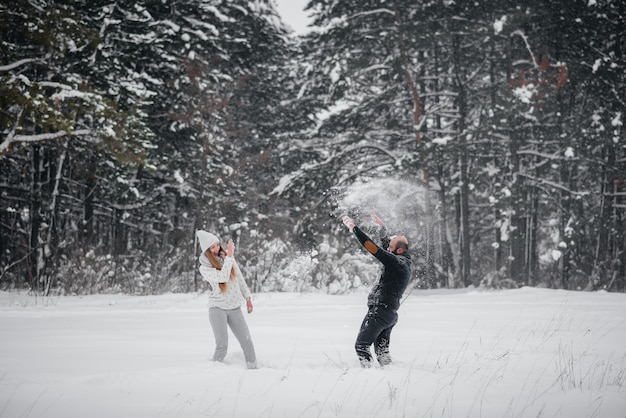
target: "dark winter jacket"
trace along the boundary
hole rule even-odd
[[[370,292],[368,298],[368,306],[380,306],[396,310],[400,307],[400,300],[410,280],[411,274],[411,259],[408,253],[398,255],[390,252],[378,246],[361,230],[356,226],[352,229],[357,238],[365,248],[369,252],[383,264],[383,270],[379,279]],[[383,242],[389,243],[388,238],[384,238]]]

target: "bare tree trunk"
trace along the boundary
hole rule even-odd
[[[441,209],[440,211],[439,228],[440,258],[440,264],[445,275],[446,287],[456,287],[455,279],[459,264],[454,255],[456,253],[452,250],[453,244],[453,240],[450,232],[449,223],[447,219],[447,205],[445,181],[443,181],[444,176],[443,172],[443,168],[439,166],[440,189],[439,193]]]
[[[494,218],[494,251],[493,255],[494,259],[494,273],[498,273],[503,265],[503,257],[501,229],[503,218],[502,220],[501,211],[497,202],[493,210]],[[490,107],[494,115],[498,113],[497,95],[498,83],[496,74],[495,55],[495,44],[492,44],[491,51],[491,56],[489,69],[490,85]],[[494,157],[494,166],[499,167],[501,163],[498,158]]]
[[[615,235],[615,241],[613,257],[614,263],[614,269],[613,280],[617,289],[621,291],[626,291],[626,173],[626,156],[623,152],[620,162],[617,166],[619,175],[614,179],[615,189],[614,215]],[[622,137],[621,144],[626,138],[626,130],[622,129]],[[610,291],[611,286],[607,287]]]
[[[460,44],[462,38],[457,34],[453,34],[453,42],[455,69],[455,74],[457,93],[457,103],[459,115],[459,119],[457,123],[457,134],[460,142],[459,157],[459,191],[459,246],[461,253],[460,275],[464,286],[475,285],[479,284],[472,281],[471,270],[471,262],[469,216],[469,201],[468,150],[466,134],[467,102],[467,93],[465,84],[465,78],[462,74],[462,68]]]
[[[453,251],[454,241],[450,229],[448,218],[448,209],[446,179],[448,177],[441,157],[435,154],[435,160],[437,164],[437,174],[439,181],[439,202],[440,208],[439,212],[438,227],[439,264],[443,273],[446,287],[456,287],[456,275],[459,270],[459,266],[458,257],[454,256],[459,252]],[[439,49],[433,48],[432,53],[435,68],[439,68]],[[441,132],[442,126],[441,115],[436,112],[434,121],[437,131]],[[439,77],[434,77],[433,88],[435,92],[439,92]],[[434,95],[434,107],[439,107],[440,103],[440,99],[438,95]]]
[[[603,160],[607,159],[607,164],[603,165],[602,174],[602,180],[600,183],[600,199],[599,206],[600,212],[598,220],[598,232],[596,236],[596,244],[595,248],[593,268],[590,280],[594,283],[601,286],[603,281],[606,280],[607,268],[607,260],[610,263],[609,247],[611,238],[609,232],[609,226],[613,200],[612,193],[613,189],[612,184],[612,180],[608,168],[615,164],[615,154],[610,150],[611,146],[605,146],[603,150],[605,154]]]
[[[41,215],[41,200],[42,196],[41,189],[41,147],[38,145],[33,145],[31,149],[31,176],[30,217],[30,225],[29,260],[29,280],[31,289],[38,293],[40,282],[42,250],[40,244],[40,231],[42,222]]]
[[[525,191],[520,169],[521,171],[520,157],[518,153],[519,145],[518,133],[514,132],[511,135],[510,143],[511,173],[513,177],[511,187],[510,226],[509,247],[509,275],[516,283],[520,284],[524,282],[525,278],[524,270],[525,256],[525,244],[526,218],[522,212],[526,201],[524,194]]]
[[[94,216],[94,194],[97,183],[96,172],[96,164],[95,157],[91,156],[89,162],[86,167],[87,172],[87,176],[85,184],[84,208],[83,221],[83,230],[82,239],[84,244],[82,248],[90,248],[95,243],[94,224],[95,221]]]
[[[528,268],[528,284],[534,287],[537,283],[539,265],[538,260],[538,241],[537,237],[538,225],[539,195],[537,190],[533,188],[531,209],[528,232],[527,234],[528,250],[527,262]]]
[[[510,188],[511,196],[508,206],[508,253],[507,271],[509,278],[520,284],[519,265],[523,251],[520,250],[519,224],[517,210],[522,205],[519,205],[520,184],[519,170],[520,172],[520,164],[518,152],[519,148],[518,132],[511,129],[509,137],[509,147],[508,151],[510,160]],[[507,52],[506,80],[512,79],[513,57],[513,41],[510,37],[507,46]],[[516,122],[514,117],[509,117],[507,126],[516,126]]]
[[[501,228],[503,220],[501,215],[501,211],[497,206],[494,210],[494,240],[495,244],[494,249],[494,270],[496,273],[500,271],[503,266],[503,253],[502,248],[503,244],[502,239],[502,230]]]
[[[571,200],[568,192],[563,189],[560,193],[560,212],[559,235],[560,242],[562,242],[569,246],[568,233],[566,232],[571,215]],[[570,274],[571,264],[570,262],[571,252],[569,248],[563,248],[562,255],[559,260],[560,280],[560,287],[563,289],[570,289]],[[560,183],[565,185],[569,183],[569,163],[566,161],[562,161],[560,169]]]
[[[53,192],[52,193],[52,199],[50,207],[50,215],[47,239],[46,240],[46,247],[47,251],[44,251],[44,258],[48,264],[53,248],[57,246],[53,241],[53,237],[58,231],[58,212],[59,190],[62,177],[62,172],[67,154],[67,148],[64,148],[60,156],[59,157]],[[49,274],[46,278],[45,283],[44,295],[48,297],[52,284],[53,275]]]
[[[471,256],[469,218],[470,213],[469,208],[469,189],[468,166],[467,144],[463,134],[461,139],[460,164],[460,201],[461,227],[460,231],[461,243],[461,276],[464,284],[467,286],[471,284],[478,285],[478,283],[472,281],[471,268]]]
[[[618,232],[615,237],[615,242],[613,255],[613,271],[611,283],[606,287],[610,291],[614,284],[617,290],[622,292],[626,291],[626,219],[626,199],[621,195],[621,203],[615,205],[621,209],[616,209],[616,216],[615,225]]]
[[[197,265],[196,254],[196,247],[198,249],[196,231],[200,229],[204,229],[204,218],[205,214],[204,209],[206,202],[206,185],[206,174],[204,173],[207,159],[210,152],[210,144],[208,138],[202,135],[201,139],[203,146],[203,154],[199,161],[198,173],[200,173],[199,182],[199,195],[196,201],[195,214],[192,234],[193,232],[194,247],[191,256],[191,265],[195,266]],[[194,273],[193,277],[194,287],[196,293],[200,288],[198,279],[199,275],[199,270],[197,267],[193,269]]]
[[[123,210],[117,207],[113,209],[113,222],[114,220],[113,229],[113,254],[117,256],[123,254],[126,248],[125,233],[125,229],[124,225],[122,221],[123,215]]]

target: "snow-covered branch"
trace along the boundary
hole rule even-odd
[[[4,65],[0,65],[0,71],[7,72],[5,71],[10,71],[27,63],[39,61],[39,59],[33,58],[25,58],[27,59],[22,59],[13,63]]]
[[[280,195],[291,188],[296,179],[300,178],[309,171],[322,168],[327,165],[339,159],[344,160],[346,155],[352,153],[370,149],[380,152],[390,158],[394,163],[398,161],[398,157],[383,147],[373,144],[360,144],[345,149],[338,153],[329,157],[325,160],[318,163],[304,165],[298,170],[296,170],[284,176],[279,180],[279,184],[271,191],[270,195]],[[369,169],[364,169],[363,173]]]
[[[572,190],[565,186],[552,181],[522,173],[518,173],[517,175],[528,179],[538,184],[543,184],[558,190],[562,190],[575,196],[585,196],[589,194],[589,192],[579,192]]]
[[[358,145],[349,149],[345,151],[342,155],[347,153],[350,152],[368,149],[373,149],[378,151],[383,154],[387,155],[390,159],[394,161],[394,162],[397,161],[397,157],[390,152],[386,149],[380,146],[372,144],[364,144],[362,145]]]
[[[537,69],[539,68],[538,64],[536,60],[533,52],[527,37],[523,31],[521,30],[517,30],[512,33],[512,35],[516,35],[520,36],[523,40],[525,44],[533,63],[534,68]]]
[[[61,138],[68,136],[82,136],[90,134],[92,130],[85,129],[77,130],[70,133],[64,130],[52,133],[28,135],[14,135],[12,134],[8,135],[0,145],[0,154],[7,152],[11,145],[15,143],[35,143],[55,140]]]
[[[553,154],[549,154],[541,152],[534,150],[518,150],[517,153],[519,155],[529,155],[538,157],[551,160],[557,160],[564,159],[564,157],[563,157],[557,153]]]
[[[389,65],[383,64],[375,64],[358,71],[357,71],[356,75],[359,76],[367,73],[372,71],[383,70],[389,70],[391,67]]]
[[[376,14],[387,13],[385,14],[395,15],[395,14],[392,10],[384,8],[383,8],[372,10],[356,13],[346,18],[349,20],[371,15]]]
[[[118,204],[113,203],[109,206],[120,211],[131,211],[143,208],[153,201],[162,194],[157,189],[157,193],[145,199],[140,202],[132,204]]]

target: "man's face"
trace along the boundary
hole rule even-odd
[[[404,248],[398,248],[399,243],[403,241],[403,238],[398,236],[393,236],[390,241],[388,248],[388,251],[393,253],[396,254],[403,254],[404,252]]]
[[[395,236],[391,238],[388,248],[388,251],[394,253],[395,255],[398,242],[398,237]]]

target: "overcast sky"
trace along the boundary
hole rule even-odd
[[[296,33],[301,34],[307,31],[307,27],[308,19],[306,14],[303,10],[308,0],[273,0],[276,2],[278,11],[281,15],[285,23],[291,27]]]

